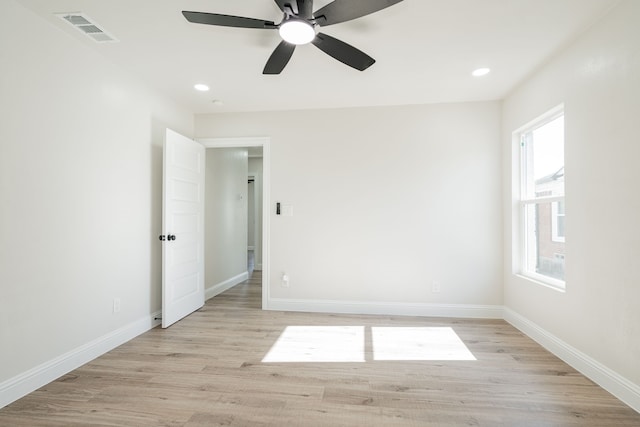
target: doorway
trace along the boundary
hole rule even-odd
[[[254,223],[255,231],[253,243],[255,270],[262,271],[262,308],[267,309],[269,297],[269,214],[270,199],[269,195],[270,169],[270,137],[249,137],[247,138],[203,138],[196,140],[206,148],[247,148],[250,163],[258,163],[250,160],[261,155],[260,168],[253,167],[248,172],[245,183],[249,185],[249,179],[253,178],[254,199]],[[247,250],[251,245],[247,236]]]

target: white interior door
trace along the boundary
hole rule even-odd
[[[162,283],[162,327],[166,328],[204,305],[204,212],[205,150],[204,146],[173,131],[167,129],[164,145],[163,172],[163,231],[160,237],[163,245],[162,256],[163,260]]]

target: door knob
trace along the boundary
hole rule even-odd
[[[176,236],[174,235],[168,235],[167,237],[169,241],[174,241],[176,240]]]

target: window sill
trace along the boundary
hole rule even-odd
[[[566,286],[565,282],[559,280],[551,279],[541,276],[526,275],[518,272],[515,276],[521,279],[523,279],[538,285],[543,286],[552,290],[562,293],[566,293]]]

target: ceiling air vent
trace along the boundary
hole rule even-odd
[[[93,40],[100,43],[107,42],[117,42],[118,40],[110,34],[103,30],[102,27],[86,15],[82,13],[61,13],[55,15],[74,27]]]

